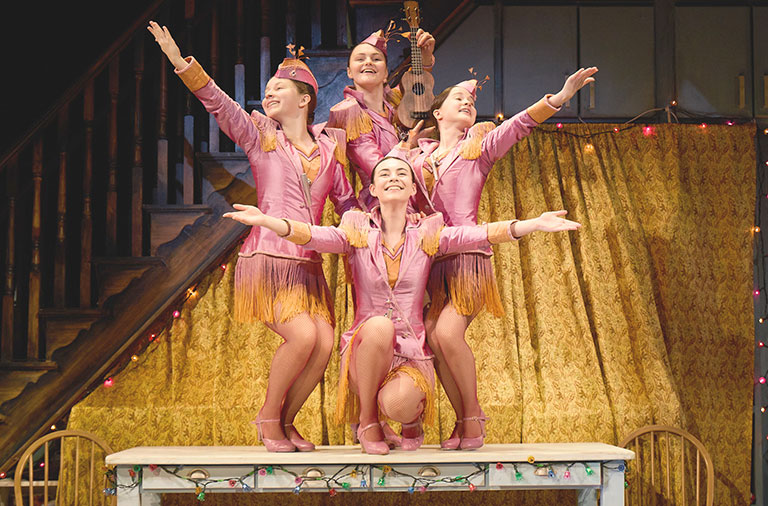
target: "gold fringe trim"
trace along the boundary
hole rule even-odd
[[[467,253],[446,258],[433,264],[427,288],[430,296],[431,302],[426,318],[434,320],[438,317],[446,305],[451,304],[459,315],[469,316],[477,314],[480,310],[484,309],[494,316],[501,317],[504,313],[490,258],[480,253]]]
[[[387,92],[385,96],[385,100],[391,105],[396,108],[398,107],[402,99],[402,91],[398,88],[394,89],[390,89],[388,93]]]
[[[361,211],[351,210],[343,214],[339,228],[345,232],[348,241],[351,246],[359,248],[368,246],[368,234],[370,230],[370,226],[369,222],[370,218],[368,214]]]
[[[389,371],[381,385],[382,387],[385,385],[400,373],[405,374],[411,378],[418,389],[424,393],[425,397],[423,416],[423,423],[430,426],[434,425],[436,416],[435,401],[435,395],[434,388],[421,371],[413,366],[401,365]]]
[[[252,112],[251,119],[259,132],[261,149],[264,152],[274,151],[277,147],[277,138],[276,133],[277,129],[273,120],[257,112]]]
[[[421,235],[421,247],[428,255],[432,256],[436,254],[439,250],[441,230],[445,227],[442,214],[436,213],[426,218],[421,220],[419,227],[420,237]]]
[[[357,422],[359,417],[359,399],[357,395],[349,391],[349,375],[351,358],[353,345],[360,330],[365,323],[363,323],[356,329],[347,345],[346,352],[340,373],[337,401],[334,419],[336,424],[342,425],[348,422]]]
[[[496,125],[491,121],[479,123],[470,128],[467,139],[463,143],[460,152],[461,157],[467,160],[473,160],[479,158],[482,153],[482,141],[487,134],[494,129]]]
[[[240,296],[235,298],[234,319],[239,322],[251,323],[255,321],[261,321],[267,323],[284,323],[305,312],[311,316],[324,319],[331,325],[335,324],[328,309],[326,300],[313,294],[308,294],[306,290],[300,287],[289,289],[279,290],[275,296],[269,289],[257,289],[257,293],[253,296],[249,297]],[[280,308],[280,314],[278,319],[275,315],[275,308],[278,304]]]
[[[331,108],[328,121],[326,127],[337,128],[346,131],[346,141],[352,141],[367,133],[371,132],[373,128],[373,123],[370,117],[362,108],[355,99],[347,98]]]

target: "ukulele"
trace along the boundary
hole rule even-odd
[[[434,85],[434,77],[423,69],[421,49],[418,47],[416,34],[419,28],[419,7],[417,1],[404,1],[405,18],[410,28],[411,58],[411,68],[403,75],[400,83],[403,93],[402,99],[397,110],[397,117],[401,124],[409,129],[413,127],[419,120],[426,120],[429,116],[429,110],[434,99],[433,89]]]

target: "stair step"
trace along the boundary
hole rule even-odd
[[[203,201],[207,201],[211,194],[228,188],[238,176],[245,179],[245,183],[255,186],[250,168],[250,163],[246,155],[241,152],[217,152],[211,153],[197,152],[195,158],[200,165],[203,176],[202,183],[202,193]]]
[[[72,343],[81,331],[87,329],[97,320],[108,314],[101,309],[57,308],[44,308],[39,311],[40,331],[45,343],[47,360],[51,359],[55,351]]]
[[[23,361],[4,361],[0,362],[0,370],[9,371],[46,371],[58,369],[58,365],[56,362],[47,360],[43,361],[37,360],[31,360]]]
[[[184,227],[188,225],[192,225],[199,217],[212,212],[210,207],[203,205],[144,205],[143,208],[149,214],[150,224],[150,254],[155,255],[159,246],[171,241],[176,238]]]
[[[31,383],[35,383],[42,375],[46,374],[47,370],[14,370],[12,371],[3,371],[0,375],[0,405],[19,396],[26,386]]]
[[[96,258],[92,260],[96,282],[98,298],[97,305],[101,306],[111,296],[121,292],[135,279],[143,275],[147,270],[159,266],[165,266],[163,259],[158,257],[111,257],[107,258]]]

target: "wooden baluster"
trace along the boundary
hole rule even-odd
[[[41,282],[40,261],[41,200],[42,169],[43,161],[43,148],[42,137],[35,141],[33,148],[33,158],[32,169],[33,189],[31,247],[31,259],[29,277],[28,312],[27,345],[27,358],[33,360],[39,358],[39,336],[38,315],[40,304],[40,286]]]
[[[178,101],[176,124],[176,139],[181,139],[182,142],[177,143],[175,170],[172,187],[168,189],[174,193],[174,203],[178,205],[183,202],[183,196],[181,192],[181,183],[183,180],[183,174],[185,158],[187,152],[186,139],[185,135],[186,107],[192,105],[189,101],[189,94],[181,83],[178,84],[183,87],[184,91],[177,95]]]
[[[164,205],[168,203],[168,160],[169,156],[168,151],[167,125],[168,107],[168,74],[166,57],[159,58],[160,65],[159,74],[160,74],[159,91],[158,116],[158,124],[157,129],[158,133],[157,150],[157,179],[156,204]]]
[[[65,307],[66,289],[66,179],[68,155],[67,150],[68,115],[68,106],[63,106],[59,113],[58,120],[59,160],[58,194],[57,209],[57,224],[54,266],[54,307]]]
[[[15,263],[15,208],[17,189],[17,176],[18,172],[17,159],[13,158],[5,168],[6,184],[6,199],[8,214],[5,266],[2,303],[2,333],[0,347],[0,359],[4,361],[11,361],[13,356],[14,320]]]
[[[286,24],[285,39],[287,43],[296,43],[297,20],[296,19],[296,0],[285,0],[285,22]],[[262,76],[262,83],[265,82]],[[262,84],[262,93],[264,87]],[[269,70],[268,68],[267,74],[269,74]]]
[[[85,152],[83,176],[83,205],[81,221],[81,250],[80,273],[80,292],[79,301],[81,307],[91,307],[91,280],[92,236],[92,185],[93,163],[93,132],[94,110],[94,83],[92,79],[86,86],[84,96]]]
[[[271,76],[271,60],[270,56],[271,52],[271,19],[269,5],[269,0],[262,0],[261,5],[261,26],[260,49],[260,93],[263,94],[267,82]],[[286,39],[289,44],[296,42],[295,33],[291,39]],[[295,24],[295,13],[290,13],[293,17]]]
[[[210,52],[211,58],[211,79],[218,80],[219,50],[219,7],[218,1],[214,0],[211,13],[211,48]],[[220,140],[219,127],[212,113],[209,116],[209,152],[214,153],[220,151]]]
[[[347,0],[336,0],[336,46],[342,48],[347,47]]]
[[[143,230],[142,226],[143,212],[143,188],[142,143],[142,129],[141,90],[144,66],[144,34],[140,33],[135,40],[134,72],[135,88],[134,117],[133,146],[132,190],[131,207],[131,255],[135,257],[142,256],[142,238]]]
[[[184,152],[182,185],[182,203],[185,205],[190,205],[194,203],[194,145],[194,117],[192,114],[192,98],[191,93],[186,92],[186,104],[184,122]],[[194,17],[195,5],[194,0],[185,0],[186,36],[186,54],[189,55],[193,54],[192,42],[193,34],[192,30],[193,26],[192,22]]]
[[[321,0],[311,0],[310,5],[311,27],[311,47],[315,49],[320,47],[322,43],[322,4]]]
[[[117,246],[117,180],[118,148],[118,124],[117,120],[118,112],[119,84],[119,53],[109,65],[109,90],[110,98],[108,150],[109,163],[107,185],[106,212],[106,254],[112,256],[116,254]]]

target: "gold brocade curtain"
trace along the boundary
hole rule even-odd
[[[754,126],[657,125],[647,137],[639,127],[613,133],[613,125],[567,125],[561,132],[546,124],[516,145],[492,170],[479,207],[481,220],[535,217],[545,210],[568,209],[568,217],[584,224],[577,233],[533,234],[518,243],[498,246],[493,260],[506,315],[502,320],[481,315],[471,326],[467,337],[476,356],[480,402],[489,416],[488,443],[598,441],[613,444],[639,426],[654,423],[683,427],[701,439],[713,456],[716,472],[716,505],[748,504],[750,478],[752,369],[752,235],[755,187]],[[72,409],[69,427],[97,433],[117,451],[139,445],[256,445],[256,427],[249,424],[263,403],[270,360],[280,340],[263,326],[232,322],[234,256],[224,272],[217,268],[198,285],[198,295],[183,306],[182,315],[138,359],[115,377],[113,388],[100,388]],[[296,426],[308,439],[321,444],[351,444],[350,430],[332,424],[339,360],[335,352],[322,383],[298,415]],[[467,494],[439,493],[445,504],[553,504],[576,499],[572,491],[552,493],[494,492]],[[337,336],[352,323],[351,300],[339,257],[326,256],[324,266],[331,290],[336,293]],[[450,433],[455,417],[442,391],[438,399],[439,424],[427,431],[426,443],[436,443]],[[206,496],[206,504],[272,504],[272,494]],[[372,493],[364,499],[371,504],[423,503],[436,497]],[[165,503],[195,503],[193,496],[168,496]],[[322,493],[303,500],[320,504],[329,499]],[[590,138],[568,135],[610,131]],[[292,495],[284,495],[280,501],[298,503]],[[340,493],[333,504],[351,501]],[[326,210],[326,223],[332,223],[332,212]]]

